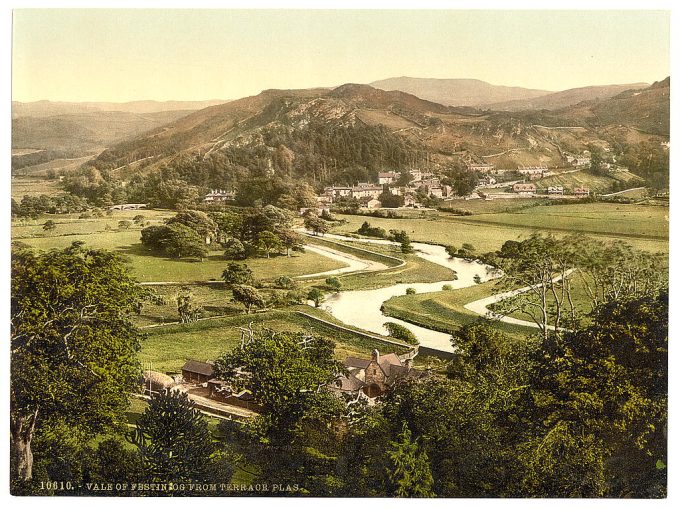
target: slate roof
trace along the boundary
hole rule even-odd
[[[207,362],[203,362],[195,360],[188,360],[182,368],[182,371],[187,371],[211,377],[214,372],[212,363]]]
[[[344,366],[348,368],[354,368],[365,369],[369,364],[371,362],[370,359],[365,359],[349,356],[344,360]]]

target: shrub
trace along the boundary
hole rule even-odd
[[[406,295],[415,295],[417,292],[415,288],[410,287],[406,289]]]

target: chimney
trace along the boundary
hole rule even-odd
[[[375,348],[372,352],[371,359],[377,363],[379,363],[379,357],[380,359],[379,351],[376,349]]]

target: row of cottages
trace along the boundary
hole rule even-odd
[[[212,190],[204,197],[203,202],[208,203],[222,202],[229,201],[234,201],[236,197],[235,191],[227,191],[219,189],[214,189],[216,190]]]
[[[374,198],[378,198],[383,191],[383,187],[381,185],[366,183],[360,183],[356,186],[331,186],[324,188],[324,195],[332,199],[346,197],[359,199],[367,197]]]
[[[349,356],[344,363],[347,373],[338,376],[334,385],[330,387],[331,391],[340,394],[358,395],[362,394],[371,399],[384,395],[399,380],[407,377],[420,376],[422,372],[412,369],[412,360],[417,354],[417,349],[412,350],[410,354],[400,357],[393,353],[381,355],[377,349],[372,352],[371,358],[367,359]]]
[[[395,183],[402,174],[399,172],[395,172],[389,171],[391,172],[378,172],[378,184],[382,185],[386,185]]]
[[[541,165],[539,166],[521,166],[517,168],[517,172],[526,177],[530,180],[536,180],[542,178],[547,171],[548,173],[548,167]]]
[[[562,186],[549,186],[547,189],[547,193],[550,195],[563,195],[564,193],[564,187]]]
[[[468,171],[474,171],[482,173],[490,173],[495,172],[496,169],[494,164],[486,163],[467,163],[467,167]]]

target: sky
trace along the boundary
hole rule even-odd
[[[363,83],[398,76],[437,78],[475,78],[494,84],[558,91],[579,86],[658,81],[670,74],[670,12],[625,10],[616,11],[458,10],[288,10],[20,9],[13,11],[12,100],[97,101],[234,99],[259,93],[262,89],[328,87],[350,82]]]

